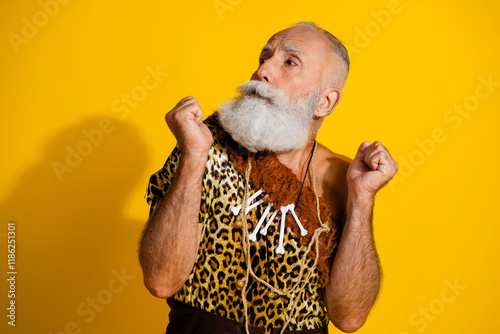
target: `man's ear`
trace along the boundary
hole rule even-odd
[[[325,117],[330,114],[341,99],[342,93],[340,89],[332,87],[328,87],[328,88],[324,90],[321,96],[320,101],[317,107],[315,112],[315,116],[320,117],[320,118]]]

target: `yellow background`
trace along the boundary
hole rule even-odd
[[[257,0],[153,1],[70,1],[48,10],[45,22],[40,2],[4,0],[0,4],[0,109],[1,170],[0,187],[0,259],[3,278],[7,271],[6,237],[8,220],[17,222],[17,327],[7,326],[7,287],[5,278],[0,285],[0,332],[14,333],[164,333],[168,311],[165,301],[152,297],[143,286],[136,253],[137,241],[149,211],[143,196],[149,175],[161,167],[175,143],[162,118],[183,96],[195,95],[207,115],[235,93],[235,87],[247,80],[258,64],[258,52],[272,34],[300,20],[313,20],[347,43],[351,52],[352,67],[342,101],[321,129],[320,140],[334,151],[352,157],[363,140],[381,140],[402,165],[397,181],[378,195],[374,221],[376,240],[385,275],[380,297],[361,333],[498,333],[500,329],[499,305],[499,276],[498,159],[500,87],[483,85],[485,79],[500,83],[499,2],[490,0],[460,1],[401,0],[353,1],[272,1]],[[83,131],[96,130],[103,119],[110,119],[112,127],[71,170],[57,176],[53,163],[65,164],[68,147],[74,150],[86,140]],[[135,108],[119,112],[111,105],[124,94],[139,93],[149,68],[169,73]],[[13,45],[13,36],[22,37],[25,20],[39,24],[35,31],[24,28],[29,38]],[[471,112],[462,116],[448,109],[465,104]],[[88,303],[92,298],[107,302],[92,312]],[[124,271],[128,277],[124,282],[115,281],[113,273]],[[460,288],[454,292],[447,287],[458,282]]]

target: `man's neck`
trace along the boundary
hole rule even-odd
[[[308,161],[312,153],[312,149],[314,145],[314,138],[310,138],[302,148],[293,150],[283,153],[276,154],[279,161],[292,170],[293,173],[301,180],[304,176],[307,167]]]

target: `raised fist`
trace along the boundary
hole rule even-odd
[[[198,154],[207,154],[213,142],[213,138],[211,133],[207,126],[202,122],[203,116],[203,112],[198,101],[194,98],[189,96],[178,102],[178,103],[174,108],[165,115],[165,119],[170,129],[176,138],[179,145],[183,152]]]
[[[349,192],[353,195],[359,197],[373,197],[377,191],[383,187],[396,173],[398,169],[398,165],[391,156],[386,148],[380,142],[376,141],[372,143],[365,141],[360,146],[355,157],[350,166],[347,172],[347,179]]]

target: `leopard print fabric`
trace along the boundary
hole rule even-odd
[[[182,288],[174,295],[175,299],[198,308],[241,323],[245,321],[243,303],[241,293],[247,269],[242,245],[243,229],[230,209],[241,204],[244,194],[244,176],[237,172],[228,156],[227,150],[217,133],[217,128],[209,122],[205,122],[212,132],[214,140],[205,169],[203,178],[199,222],[203,224],[201,241],[196,262],[190,275]],[[251,242],[250,251],[251,265],[256,275],[278,289],[286,293],[297,283],[300,267],[300,262],[306,250],[305,246],[300,243],[300,236],[287,226],[283,254],[275,254],[279,241],[279,214],[269,228],[266,236],[257,233],[257,241]],[[287,321],[294,301],[299,289],[290,296],[280,296],[249,276],[246,297],[249,309],[249,325],[266,327],[266,333],[271,333],[272,329],[283,327]],[[329,323],[323,298],[323,288],[320,281],[317,268],[315,266],[308,284],[303,291],[287,330],[302,330],[326,327]],[[154,210],[159,198],[165,194],[176,171],[181,153],[180,148],[176,147],[161,170],[151,176],[148,187],[147,200],[151,207],[150,213]],[[250,234],[268,206],[266,202],[250,211],[247,215],[248,229]],[[308,269],[313,266],[314,258],[308,255],[306,265]],[[257,189],[252,189],[248,196],[252,195]],[[272,215],[270,211],[266,220]]]

